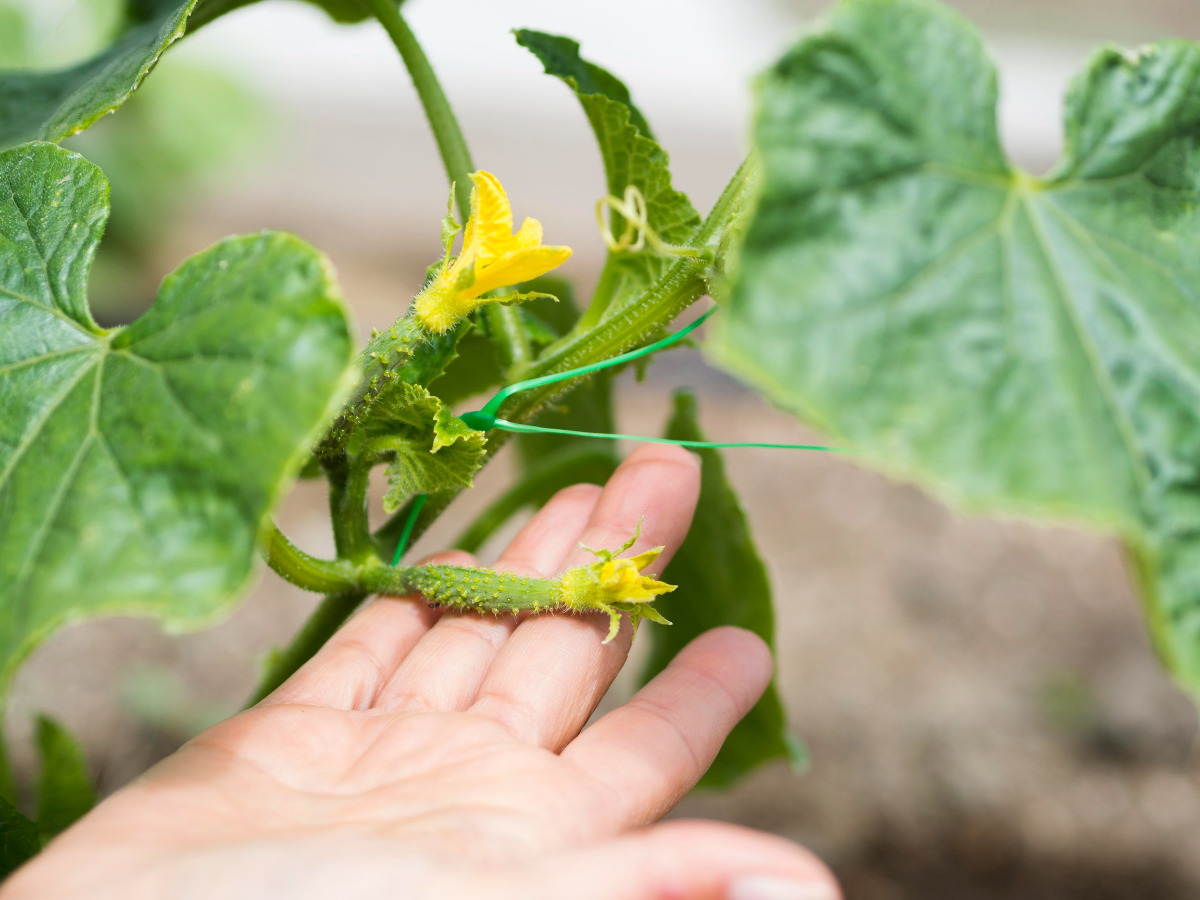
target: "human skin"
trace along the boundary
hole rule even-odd
[[[353,617],[308,664],[260,704],[211,728],[94,809],[3,885],[0,900],[54,898],[324,900],[835,900],[840,896],[831,875],[811,854],[783,839],[719,823],[677,820],[655,825],[705,772],[729,731],[761,695],[771,676],[771,655],[760,638],[737,628],[716,628],[688,644],[671,665],[624,705],[583,728],[626,659],[632,639],[627,621],[615,641],[601,645],[608,621],[602,616],[542,615],[520,619],[432,610],[417,599],[377,598]],[[619,547],[644,516],[642,535],[630,553],[665,544],[660,572],[686,535],[700,487],[697,458],[675,447],[650,446],[631,454],[604,488],[580,484],[557,494],[508,545],[496,568],[548,578],[593,558],[578,546]],[[464,553],[446,553],[437,561],[471,563]]]

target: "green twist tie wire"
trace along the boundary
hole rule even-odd
[[[615,357],[575,369],[514,383],[503,388],[493,396],[481,410],[464,413],[459,418],[471,428],[481,431],[498,429],[516,433],[537,434],[555,434],[580,437],[644,442],[674,445],[692,449],[748,448],[790,449],[847,452],[842,448],[819,445],[751,442],[714,442],[681,440],[633,435],[587,432],[514,423],[497,417],[497,413],[504,402],[515,394],[538,387],[568,380],[638,359],[678,342],[694,331],[717,311],[718,307],[714,307],[679,331],[647,346]],[[416,501],[406,523],[396,550],[392,565],[397,565],[405,549],[427,495],[421,495]]]
[[[512,395],[538,387],[568,380],[638,359],[678,342],[695,330],[717,311],[718,307],[714,307],[681,330],[645,347],[605,360],[567,371],[514,383],[503,388],[493,396],[481,410],[462,414],[459,419],[475,430],[486,431],[496,429],[515,431],[513,424],[497,418],[496,414],[504,402]],[[595,435],[599,437],[614,437],[609,435]],[[519,426],[525,428],[534,426]]]
[[[428,498],[428,494],[421,494],[416,498],[397,545],[392,562],[392,568],[396,567],[406,549],[420,512]]]
[[[472,429],[483,431],[498,429],[515,433],[538,434],[550,434],[618,440],[624,440],[675,445],[693,449],[744,448],[794,449],[845,452],[842,448],[819,445],[748,442],[713,442],[680,440],[633,435],[585,432],[515,423],[496,417],[499,409],[510,396],[530,389],[571,379],[638,359],[678,342],[694,331],[720,308],[714,307],[679,331],[645,347],[576,369],[519,382],[505,387],[495,394],[481,410],[465,413],[459,418]]]
[[[587,432],[564,429],[542,427],[510,422],[496,418],[494,427],[516,433],[539,434],[554,434],[581,437],[633,441],[674,445],[694,449],[739,448],[759,448],[782,449],[817,450],[835,452],[846,452],[841,448],[818,445],[748,442],[715,442],[682,440],[633,435]]]

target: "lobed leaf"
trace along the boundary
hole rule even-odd
[[[85,129],[102,116],[117,109],[137,88],[169,45],[183,36],[188,17],[199,0],[161,3],[142,21],[130,29],[105,51],[92,59],[67,69],[51,72],[19,70],[0,71],[0,149],[33,140],[56,141]]]
[[[349,436],[346,447],[352,454],[367,453],[376,457],[392,459],[387,471],[390,488],[383,501],[385,512],[394,512],[415,496],[471,486],[474,473],[481,468],[486,454],[486,435],[469,427],[452,413],[442,400],[420,385],[394,382],[376,396],[359,424]]]
[[[758,555],[744,511],[727,479],[721,454],[713,448],[696,451],[702,460],[701,491],[693,521],[685,541],[661,577],[679,589],[656,599],[655,609],[674,624],[668,628],[648,628],[652,651],[641,676],[643,684],[667,666],[684,646],[705,631],[727,624],[745,628],[761,636],[774,649],[774,618],[770,586],[764,564]],[[789,730],[774,680],[757,703],[732,731],[699,786],[716,787],[728,786],[763,763],[782,757],[802,766],[806,759],[802,746]],[[696,400],[683,390],[675,395],[674,412],[665,436],[674,440],[705,441],[696,418]]]
[[[127,16],[132,25],[108,48],[85,62],[59,71],[0,70],[0,151],[28,141],[57,142],[90,126],[99,118],[118,109],[140,85],[170,45],[192,31],[226,13],[259,0],[130,0]],[[358,0],[306,0],[325,9],[338,22],[359,22],[368,17]]]
[[[996,136],[996,73],[972,27],[958,15],[928,0],[845,0],[831,12],[822,30],[800,41],[759,82],[755,140],[764,165],[762,186],[730,308],[714,339],[713,353],[726,366],[820,429],[862,450],[862,458],[900,477],[916,479],[964,507],[1070,519],[1122,535],[1136,558],[1152,629],[1165,659],[1183,682],[1200,692],[1200,133],[1200,44],[1171,40],[1130,52],[1102,48],[1070,89],[1066,111],[1067,148],[1051,176],[1036,179],[1008,165]]]
[[[0,683],[6,682],[23,656],[57,626],[89,615],[152,614],[174,627],[196,626],[227,610],[252,573],[258,527],[319,429],[325,428],[349,386],[352,343],[347,313],[323,256],[293,236],[269,232],[224,240],[188,260],[164,281],[152,309],[126,328],[106,331],[95,326],[84,299],[89,267],[107,216],[107,181],[93,164],[51,144],[35,143],[0,153]]]

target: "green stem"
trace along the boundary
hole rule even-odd
[[[464,137],[446,96],[429,61],[415,36],[401,15],[395,0],[360,0],[381,24],[398,50],[409,73],[427,117],[450,181],[455,184],[456,203],[463,221],[469,216],[471,183],[467,176],[474,168]]]
[[[461,129],[433,68],[415,36],[401,15],[394,0],[360,0],[382,25],[399,52],[409,73],[429,122],[449,179],[455,186],[455,198],[461,220],[465,223],[469,217],[471,184],[468,174],[475,168]],[[527,338],[514,308],[498,308],[489,316],[496,327],[490,329],[491,337],[502,356],[512,360],[514,366],[523,365],[529,353]]]
[[[621,314],[610,317],[589,332],[555,344],[547,349],[527,374],[528,379],[570,371],[617,355],[639,345],[706,293],[706,287],[695,261],[685,260],[680,262],[648,292],[631,305],[622,308]],[[572,379],[525,391],[511,398],[501,408],[499,417],[516,423],[526,423],[552,400],[575,387],[580,380]],[[495,441],[489,437],[489,452]]]
[[[527,335],[516,307],[499,304],[489,304],[482,307],[482,312],[487,321],[488,332],[496,342],[497,349],[502,356],[500,362],[507,381],[517,380],[532,362],[533,355]]]
[[[380,22],[401,55],[425,111],[448,176],[455,186],[456,204],[463,222],[469,217],[471,184],[468,175],[474,168],[464,137],[448,100],[420,44],[400,14],[397,0],[361,0],[364,7]],[[344,458],[328,468],[332,522],[339,559],[362,563],[371,560],[377,546],[369,532],[366,501],[370,467]],[[257,702],[292,674],[324,644],[368,593],[358,586],[328,595],[286,649],[274,660],[256,691],[252,702]],[[322,572],[316,561],[297,551],[275,528],[276,537],[268,542],[268,561],[289,580],[307,579],[311,584],[321,583]],[[418,534],[447,504],[430,503],[424,511],[428,516]]]
[[[367,595],[367,591],[351,590],[326,596],[286,648],[275,653],[269,662],[247,706],[255,705],[282,684],[316,653],[347,619]]]
[[[705,294],[704,281],[697,276],[695,263],[681,263],[634,307],[620,316],[611,318],[601,327],[560,348],[551,358],[545,355],[528,372],[530,378],[570,370],[611,357],[638,344],[657,327],[667,324],[685,308]],[[556,397],[568,392],[589,376],[583,376],[519,394],[501,407],[501,417],[511,422],[527,423]],[[457,489],[432,495],[421,511],[410,538],[414,543],[458,495]],[[407,507],[394,514],[374,535],[380,553],[387,559],[393,553],[410,511]],[[487,456],[490,461],[510,438],[510,432],[495,430],[488,433]]]
[[[336,550],[338,558],[360,563],[374,555],[374,548],[369,529],[367,494],[369,482],[370,466],[350,457],[343,457],[327,467],[331,516]]]
[[[293,545],[273,522],[268,521],[264,527],[262,538],[264,556],[269,566],[285,580],[304,589],[318,593],[332,593],[356,589],[358,585],[358,574],[355,566],[344,560],[322,560],[311,556]]]

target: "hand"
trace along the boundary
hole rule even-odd
[[[673,807],[707,769],[728,732],[756,701],[770,679],[771,659],[762,640],[737,628],[716,629],[698,638],[628,703],[581,730],[625,660],[631,642],[628,621],[612,644],[602,645],[607,619],[555,614],[523,619],[433,611],[417,599],[379,598],[354,616],[307,665],[259,705],[211,728],[96,808],[5,884],[1,900],[53,897],[178,898],[486,900],[835,900],[834,880],[814,857],[781,839],[722,824],[678,821],[649,827]],[[686,535],[698,494],[699,472],[694,456],[672,447],[648,447],[631,454],[603,490],[584,484],[562,491],[533,518],[506,550],[497,568],[546,577],[592,558],[577,546],[619,547],[644,515],[642,538],[632,552],[664,543],[663,567]],[[470,562],[459,552],[438,557],[444,562]]]

